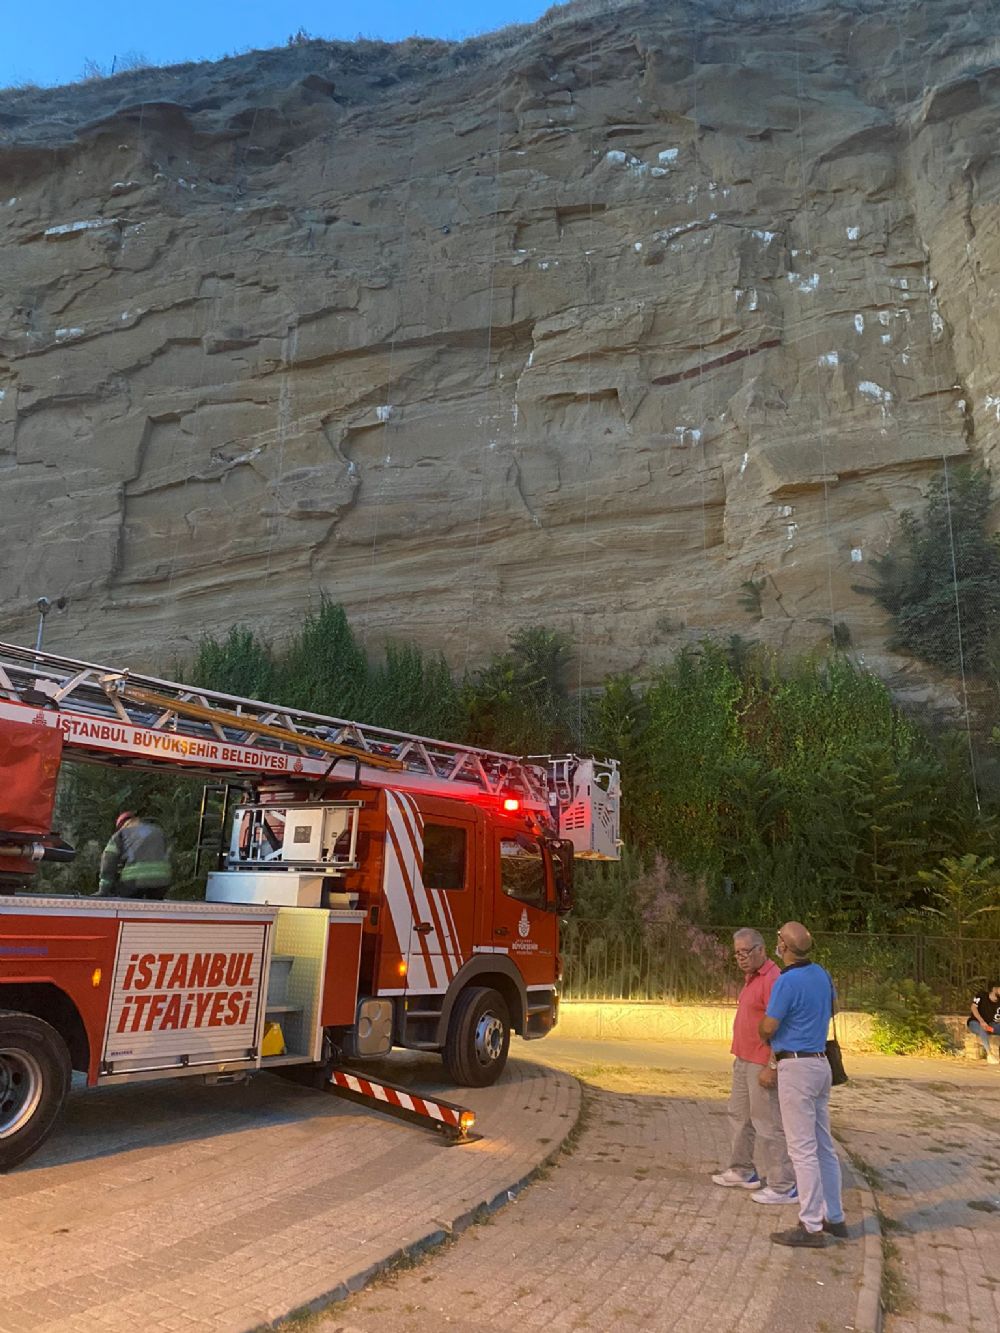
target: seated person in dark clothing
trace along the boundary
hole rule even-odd
[[[988,1062],[996,1064],[1000,1062],[1000,1056],[994,1053],[990,1043],[991,1036],[996,1032],[1000,1039],[1000,983],[994,983],[972,998],[971,1015],[967,1020],[967,1026],[979,1039],[985,1048]]]

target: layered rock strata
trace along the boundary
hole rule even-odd
[[[343,604],[368,646],[406,638],[473,667],[525,623],[566,628],[579,644],[583,684],[616,670],[647,671],[693,639],[739,633],[792,649],[818,643],[839,624],[877,661],[885,622],[855,586],[943,461],[991,460],[1000,442],[1000,380],[991,349],[997,323],[1000,19],[986,0],[854,0],[850,3],[648,2],[557,7],[541,24],[464,44],[307,43],[205,65],[143,71],[64,89],[0,94],[0,479],[5,537],[0,558],[0,636],[28,640],[36,596],[67,596],[67,610],[49,617],[46,646],[87,657],[140,664],[183,657],[202,634],[243,620],[280,639],[324,593]]]

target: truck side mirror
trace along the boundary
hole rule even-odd
[[[568,840],[560,840],[553,845],[553,864],[556,892],[556,912],[561,915],[568,913],[574,905],[574,888],[573,884],[574,868],[574,851],[572,842]]]

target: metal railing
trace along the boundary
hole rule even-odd
[[[569,918],[562,926],[563,996],[570,1000],[618,1000],[724,1004],[735,1000],[743,980],[732,957],[732,928],[705,928],[669,923],[628,926]],[[940,998],[942,1011],[964,1013],[978,988],[1000,977],[1000,941],[920,935],[878,935],[817,933],[812,957],[827,967],[835,979],[841,1008],[868,1008],[886,982],[908,979],[926,984]]]

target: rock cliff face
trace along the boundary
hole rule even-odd
[[[563,626],[578,641],[585,684],[612,670],[645,670],[703,634],[744,633],[790,648],[819,642],[841,621],[868,656],[880,654],[884,627],[873,603],[851,590],[943,460],[991,459],[1000,445],[997,273],[1000,262],[1000,18],[987,0],[652,1],[557,8],[540,24],[465,44],[305,44],[205,65],[143,71],[60,90],[0,94],[0,480],[5,538],[0,556],[0,635],[28,640],[38,595],[71,599],[45,632],[52,650],[135,664],[184,656],[202,633],[242,620],[280,637],[325,593],[342,603],[371,650],[392,636],[443,649],[454,666],[476,665],[520,624]]]

